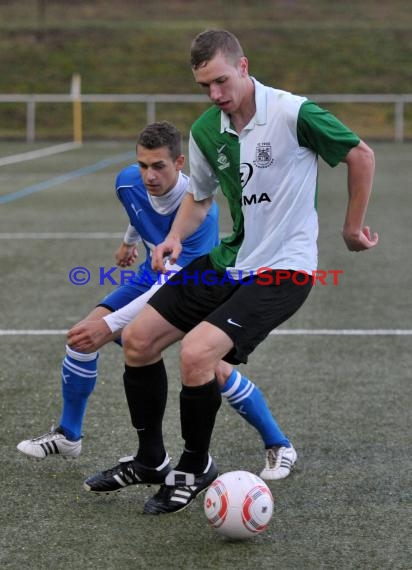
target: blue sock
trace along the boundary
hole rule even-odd
[[[283,433],[271,413],[261,392],[257,386],[247,378],[243,376],[234,368],[221,390],[221,394],[238,413],[260,433],[266,448],[274,446],[281,446],[290,447],[291,445],[288,439]]]
[[[62,381],[63,408],[59,426],[63,431],[67,439],[75,441],[82,437],[82,429],[84,416],[86,411],[88,398],[94,389],[97,377],[97,365],[98,353],[96,352],[89,354],[75,352],[66,345],[66,356],[62,363],[62,373],[61,377]]]

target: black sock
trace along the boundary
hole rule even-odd
[[[175,469],[198,474],[202,472],[207,465],[210,442],[217,412],[221,404],[221,396],[219,386],[216,379],[215,379],[204,385],[194,387],[182,386],[180,394],[180,408],[182,435],[185,442],[185,449]]]
[[[137,458],[143,464],[150,467],[156,467],[162,463],[166,454],[163,441],[162,424],[167,398],[167,376],[163,359],[153,364],[141,367],[132,367],[125,364],[124,381],[124,386],[132,423],[138,432],[139,446]]]

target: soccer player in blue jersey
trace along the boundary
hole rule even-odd
[[[305,301],[311,289],[310,275],[316,269],[318,224],[315,200],[317,184],[317,162],[320,155],[331,167],[343,162],[347,168],[348,200],[342,235],[350,252],[368,250],[378,244],[378,237],[364,223],[374,175],[374,154],[371,148],[330,113],[303,97],[263,85],[249,75],[247,59],[237,38],[227,30],[208,30],[198,35],[192,44],[191,65],[195,81],[205,90],[213,104],[192,126],[189,143],[190,186],[165,242],[156,248],[153,255],[154,267],[161,271],[165,255],[172,263],[180,253],[182,240],[194,231],[209,210],[216,192],[220,189],[228,202],[233,222],[233,232],[208,254],[194,261],[184,269],[186,275],[193,276],[209,271],[232,277],[224,285],[208,286],[175,275],[154,295],[136,318],[124,329],[122,337],[126,363],[125,388],[134,426],[139,429],[139,458],[161,461],[165,453],[161,432],[157,427],[156,417],[161,418],[163,405],[160,398],[157,410],[152,406],[150,422],[145,413],[146,398],[153,400],[153,379],[162,373],[162,350],[181,339],[180,363],[182,383],[180,397],[181,430],[185,446],[176,465],[156,494],[145,503],[144,512],[153,515],[173,513],[183,509],[216,478],[218,470],[209,450],[216,415],[222,401],[216,366],[223,359],[232,363],[244,362],[269,333],[296,312]],[[270,450],[272,464],[287,471],[296,460],[296,451],[288,441]],[[104,475],[97,474],[85,480],[86,488],[104,481]],[[243,286],[241,276],[253,274],[249,286]]]
[[[136,242],[141,241],[147,254],[130,283],[120,286],[101,300],[88,316],[69,331],[65,357],[62,364],[61,377],[63,407],[58,427],[41,436],[20,442],[17,447],[25,455],[39,459],[56,454],[67,459],[78,457],[81,452],[83,424],[89,398],[95,387],[98,365],[98,349],[110,341],[118,338],[122,329],[142,308],[152,293],[162,285],[160,274],[154,272],[151,265],[152,249],[164,240],[172,225],[177,209],[186,193],[189,179],[182,171],[184,160],[181,150],[181,135],[174,126],[167,122],[149,124],[140,134],[137,143],[137,164],[132,164],[121,171],[116,180],[116,192],[128,215],[129,225],[122,243],[116,254],[117,263],[123,267],[130,266],[136,260]],[[242,408],[242,416],[259,431],[266,446],[282,444],[286,439],[272,417],[258,388],[229,365],[222,362],[217,368],[223,393],[237,412]],[[182,251],[172,269],[179,269],[198,256],[208,252],[218,243],[218,205],[213,204],[205,219],[196,231],[184,240]],[[160,465],[148,465],[149,471],[134,458],[121,462],[118,470],[112,474],[110,490],[115,490],[137,481],[142,471],[151,478],[151,482],[163,482],[165,473],[170,469],[168,459]],[[282,472],[268,471],[267,478],[277,478]],[[165,384],[161,397],[166,399],[167,389]]]

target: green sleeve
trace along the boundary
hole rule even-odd
[[[318,154],[332,167],[338,165],[351,149],[359,144],[360,138],[341,122],[330,112],[320,107],[312,101],[306,101],[301,106],[298,117],[297,126],[297,131],[298,141],[301,146],[309,148]]]

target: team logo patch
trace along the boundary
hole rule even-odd
[[[217,161],[219,170],[223,170],[229,167],[230,165],[229,159],[227,157],[223,152],[223,148],[224,149],[226,145],[224,145],[218,149],[217,150],[218,154]]]
[[[264,142],[262,143],[258,143],[256,149],[254,165],[259,168],[267,168],[273,163],[272,150],[270,142]]]

